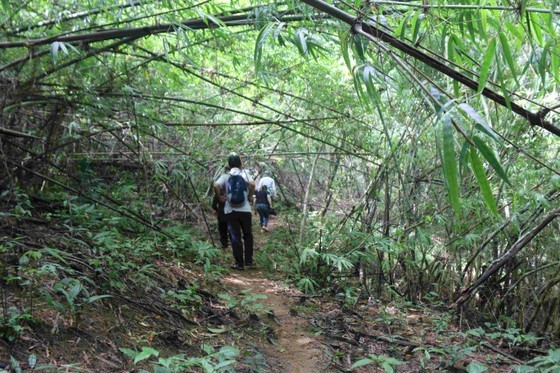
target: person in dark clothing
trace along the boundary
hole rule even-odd
[[[214,209],[216,218],[217,218],[218,228],[220,238],[220,242],[222,246],[222,248],[227,249],[229,241],[228,234],[228,224],[226,220],[224,212],[225,202],[221,202],[215,194],[212,203],[212,208]]]
[[[268,231],[267,225],[268,225],[270,209],[272,208],[272,202],[270,194],[268,193],[268,189],[266,185],[262,185],[259,191],[256,192],[254,201],[255,205],[255,209],[259,214],[260,220],[261,232],[265,232]]]

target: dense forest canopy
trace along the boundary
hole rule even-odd
[[[554,340],[560,337],[559,273],[560,121],[560,8],[557,1],[335,1],[116,1],[36,1],[2,0],[0,18],[0,190],[2,227],[0,247],[5,258],[26,255],[21,232],[9,231],[21,219],[37,218],[45,201],[55,201],[69,216],[68,230],[86,224],[92,232],[132,230],[163,239],[188,241],[171,221],[208,226],[208,193],[228,154],[236,151],[256,175],[268,169],[278,179],[283,207],[293,212],[280,266],[302,290],[346,289],[345,298],[354,299],[382,292],[414,302],[431,302]],[[360,281],[347,285],[356,268]],[[3,276],[8,278],[12,267],[4,263]]]

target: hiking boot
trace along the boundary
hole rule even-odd
[[[263,233],[264,232],[268,232],[268,228],[264,226],[262,228]]]
[[[232,269],[237,270],[244,270],[244,266],[243,265],[235,264],[231,266]]]
[[[264,233],[265,231],[265,227],[261,227],[261,233]]]
[[[245,267],[251,269],[255,268],[256,267],[254,263],[246,263]]]

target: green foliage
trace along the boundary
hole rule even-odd
[[[21,310],[16,307],[10,307],[6,309],[0,307],[0,339],[9,343],[13,343],[24,334],[26,326],[33,318],[29,311],[30,310]]]
[[[133,350],[125,348],[120,348],[121,351],[127,356],[133,359],[133,363],[136,364],[153,356],[158,358],[159,354],[159,351],[149,347],[142,347],[142,350],[140,351]]]
[[[53,286],[53,293],[43,290],[43,294],[48,304],[60,312],[66,312],[75,318],[76,323],[77,323],[79,315],[83,313],[84,305],[92,303],[104,298],[110,297],[110,295],[91,295],[87,288],[82,283],[79,279],[73,278],[63,278]],[[87,278],[81,278],[87,280]]]
[[[236,358],[240,353],[236,347],[224,346],[218,349],[210,345],[204,344],[200,347],[205,354],[203,357],[188,357],[183,354],[172,356],[168,358],[159,357],[157,362],[153,363],[153,373],[166,373],[190,371],[196,368],[200,368],[205,372],[209,373],[228,372],[235,372],[234,366],[237,362]],[[122,352],[133,360],[134,364],[160,356],[159,351],[152,348],[143,346],[141,351],[124,348],[119,348]]]
[[[364,366],[368,365],[372,365],[380,366],[385,372],[389,373],[393,373],[395,367],[399,365],[404,363],[404,362],[389,356],[383,355],[369,354],[367,357],[356,362],[350,368],[353,369]]]
[[[543,372],[556,372],[560,370],[560,350],[554,349],[548,350],[548,355],[544,356],[540,356],[533,359],[529,362],[535,368],[534,371]],[[528,370],[524,370],[525,372]]]
[[[224,293],[218,294],[218,298],[225,300],[228,308],[237,308],[254,312],[260,312],[262,311],[267,312],[262,303],[256,302],[259,300],[266,299],[268,296],[261,294],[251,294],[251,290],[247,289],[242,291],[239,297],[233,296],[229,294]]]

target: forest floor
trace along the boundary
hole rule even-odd
[[[269,343],[263,345],[263,354],[268,366],[267,372],[318,372],[323,371],[324,359],[319,336],[313,334],[307,320],[299,316],[295,306],[295,299],[305,299],[305,296],[294,289],[270,278],[266,278],[266,273],[256,268],[243,271],[235,271],[224,277],[223,282],[240,293],[244,291],[253,294],[261,294],[267,297],[260,300],[270,318],[274,321],[271,325],[271,333],[275,339],[268,339]],[[275,228],[277,220],[271,219],[268,227],[270,231],[265,233],[255,230],[255,250],[263,246],[269,235]]]
[[[518,357],[522,353],[487,338],[483,332],[466,332],[469,328],[444,309],[413,304],[399,299],[377,299],[372,295],[353,304],[345,304],[345,298],[334,293],[305,295],[284,281],[284,276],[263,267],[239,271],[230,270],[208,277],[199,265],[161,256],[148,264],[150,278],[138,277],[139,271],[130,271],[108,298],[99,299],[86,305],[86,301],[72,309],[53,302],[49,305],[39,302],[40,297],[25,285],[1,284],[2,310],[14,310],[21,327],[20,337],[10,341],[0,338],[0,371],[31,371],[36,370],[82,372],[164,372],[160,368],[177,363],[184,368],[174,371],[219,371],[218,367],[238,372],[310,372],[433,371],[469,371],[510,372],[522,362]],[[34,218],[18,222],[0,221],[0,238],[23,236],[27,247],[63,247],[65,233],[58,227],[48,226]],[[77,251],[74,237],[68,255],[61,259],[75,272],[65,271],[65,276],[73,275],[89,285],[108,283],[107,274],[92,271],[93,256],[85,244]],[[270,232],[255,231],[256,258],[268,255],[264,248],[285,225],[280,217],[270,221]],[[230,249],[220,252],[221,269],[228,268],[233,259]],[[60,277],[42,277],[44,289],[55,289]],[[363,363],[363,367],[351,368],[358,361]],[[95,294],[103,294],[103,289],[96,289]],[[10,329],[0,330],[5,337]],[[16,267],[3,267],[7,272]],[[9,324],[4,317],[3,326]]]

